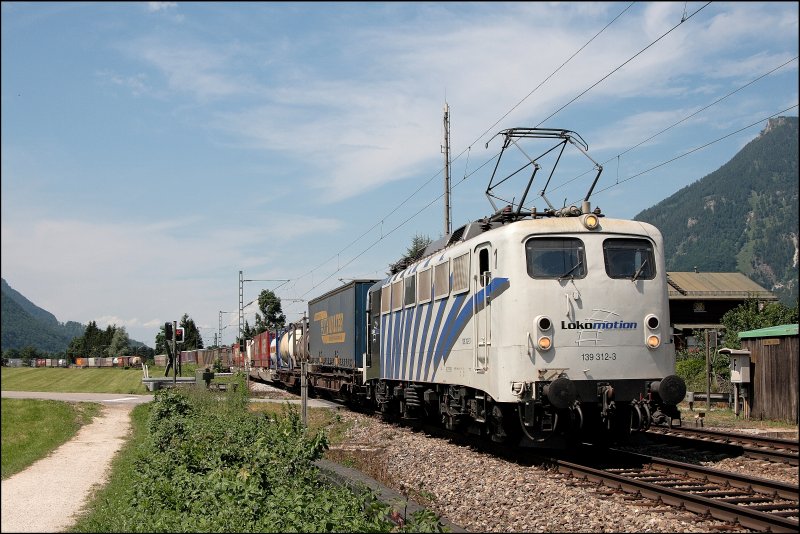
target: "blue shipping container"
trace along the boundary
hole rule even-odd
[[[366,305],[368,290],[378,280],[355,280],[309,302],[309,329],[310,363],[317,365],[355,369],[362,367],[367,340]]]

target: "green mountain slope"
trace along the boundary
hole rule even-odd
[[[3,351],[13,348],[20,349],[26,346],[32,346],[39,350],[53,353],[64,351],[74,337],[83,335],[86,327],[79,323],[71,321],[61,324],[52,313],[38,307],[8,285],[6,281],[2,278],[2,288],[0,316],[1,347]]]
[[[696,267],[700,270],[721,272],[740,271],[764,287],[771,290],[787,305],[794,305],[798,295],[798,117],[781,117],[769,120],[766,128],[727,163],[714,172],[686,187],[654,206],[638,214],[634,219],[651,223],[658,227],[664,236],[668,271],[690,271]]]

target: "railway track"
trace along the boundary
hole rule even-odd
[[[550,455],[488,442],[425,426],[426,433],[473,447],[521,464],[552,464],[560,472],[619,491],[630,493],[735,525],[762,532],[798,532],[798,509],[800,499],[798,486],[785,483],[617,449],[585,445],[576,451],[566,454],[557,453]]]
[[[709,430],[682,427],[672,428],[653,427],[643,435],[648,441],[682,448],[703,449],[726,454],[784,463],[796,466],[800,463],[798,459],[798,441],[785,439]]]
[[[615,449],[586,446],[570,456],[501,445],[425,424],[404,422],[400,425],[413,427],[433,437],[441,438],[504,458],[509,461],[523,465],[554,465],[558,471],[615,491],[622,491],[721,521],[762,532],[797,532],[799,527],[798,518],[798,486],[661,458]],[[746,439],[749,448],[764,447],[764,441],[791,448],[793,441],[740,436]],[[726,447],[725,454],[738,454],[736,448],[744,445],[725,441],[726,435],[716,437],[722,442],[713,446]],[[708,443],[689,438],[689,433],[673,437],[691,441],[694,448]],[[651,432],[660,440],[662,432]],[[707,436],[713,432],[690,433]]]
[[[613,449],[596,451],[591,447],[586,447],[570,460],[560,459],[553,460],[559,472],[603,485],[609,488],[632,493],[691,511],[758,531],[775,532],[798,532],[798,486],[765,479],[760,479],[690,464]]]

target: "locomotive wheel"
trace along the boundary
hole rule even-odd
[[[521,439],[521,430],[517,422],[516,413],[511,413],[511,409],[502,407],[498,405],[494,405],[489,412],[487,420],[488,424],[487,427],[490,439],[494,442],[499,443],[514,443]]]

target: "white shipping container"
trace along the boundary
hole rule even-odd
[[[96,358],[88,358],[88,366],[90,367],[94,367],[98,366],[98,364],[96,360],[99,360]]]

